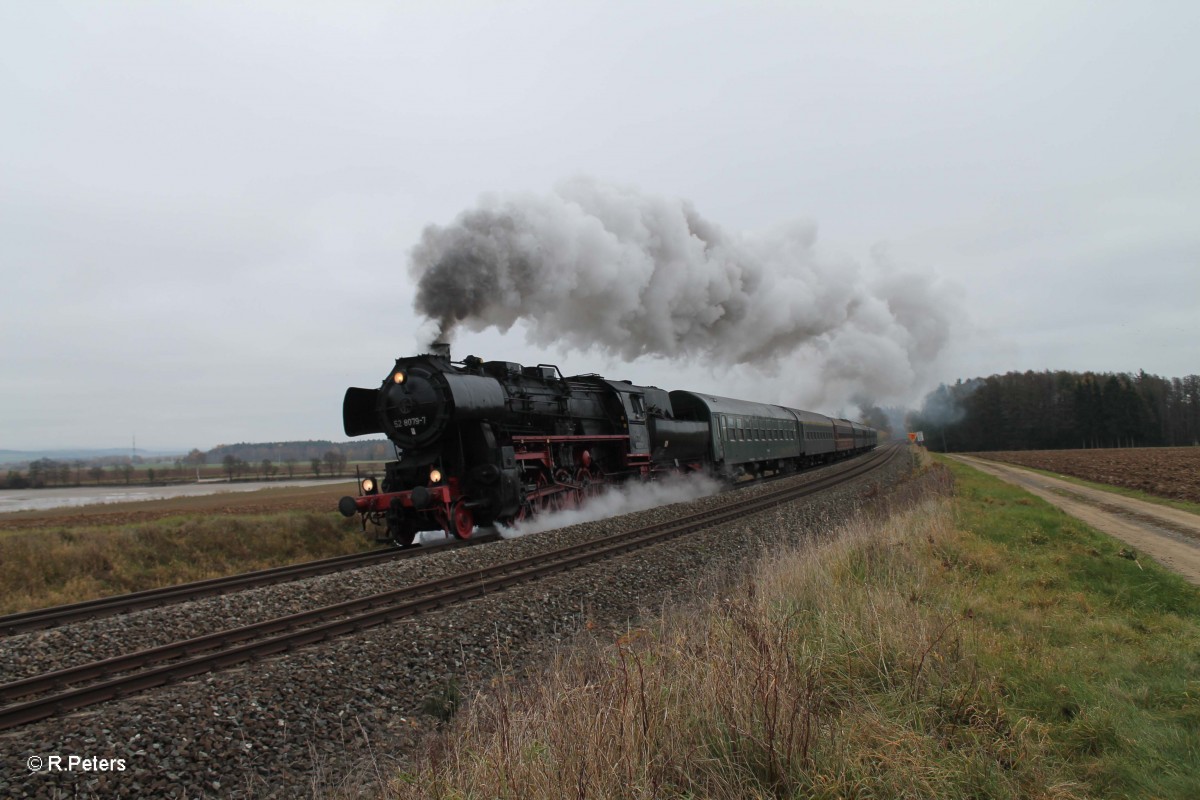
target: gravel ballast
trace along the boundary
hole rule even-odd
[[[667,543],[511,589],[461,605],[302,649],[296,652],[0,734],[0,795],[7,797],[142,796],[189,797],[203,796],[290,797],[325,793],[358,782],[370,784],[416,744],[435,719],[425,712],[440,710],[457,691],[467,694],[505,669],[533,664],[583,628],[621,628],[642,613],[691,598],[714,572],[731,570],[769,550],[824,534],[846,520],[877,488],[897,481],[910,470],[910,460],[902,455],[882,470],[832,490]],[[687,511],[730,502],[725,494],[473,548],[445,552],[302,581],[12,637],[0,643],[3,680],[140,649],[546,551],[676,517]],[[29,772],[27,759],[48,756],[123,759],[121,771]],[[758,493],[829,474],[823,470],[738,491]]]

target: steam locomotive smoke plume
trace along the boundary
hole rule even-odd
[[[504,332],[521,319],[533,344],[596,350],[629,361],[645,355],[704,361],[715,366],[753,364],[769,372],[778,370],[782,358],[795,356],[809,380],[834,388],[839,399],[868,395],[878,401],[909,394],[949,339],[949,322],[941,288],[926,278],[891,274],[869,281],[855,263],[817,258],[814,225],[798,221],[765,234],[729,232],[701,216],[687,201],[649,196],[636,190],[581,178],[564,182],[548,195],[487,196],[448,226],[429,226],[412,252],[410,270],[418,282],[415,309],[438,325],[435,338],[448,341],[459,324],[477,332],[493,326]]]

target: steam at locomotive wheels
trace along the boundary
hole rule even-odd
[[[448,345],[434,344],[432,353],[398,359],[379,389],[348,388],[343,403],[344,430],[348,436],[384,433],[395,447],[396,459],[386,465],[385,476],[361,479],[359,496],[341,498],[339,511],[379,525],[378,539],[408,547],[420,531],[442,531],[459,538],[468,538],[476,525],[511,524],[542,511],[573,507],[607,486],[631,480],[702,471],[724,478],[800,469],[875,448],[878,432],[858,423],[790,408],[610,380],[594,374],[564,377],[556,366],[482,360],[472,356],[452,363]]]

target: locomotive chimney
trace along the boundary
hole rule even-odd
[[[448,342],[433,342],[430,346],[431,354],[442,357],[449,361],[451,356],[450,345]]]

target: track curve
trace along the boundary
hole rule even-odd
[[[870,472],[893,460],[902,449],[898,447],[882,448],[846,470],[802,485],[783,488],[716,508],[531,557],[524,558],[240,628],[6,684],[0,687],[0,699],[9,701],[50,691],[59,692],[0,709],[0,730],[26,724],[150,688],[157,687],[456,603],[659,543],[822,491]],[[82,688],[59,691],[62,687],[98,678],[102,681]]]

